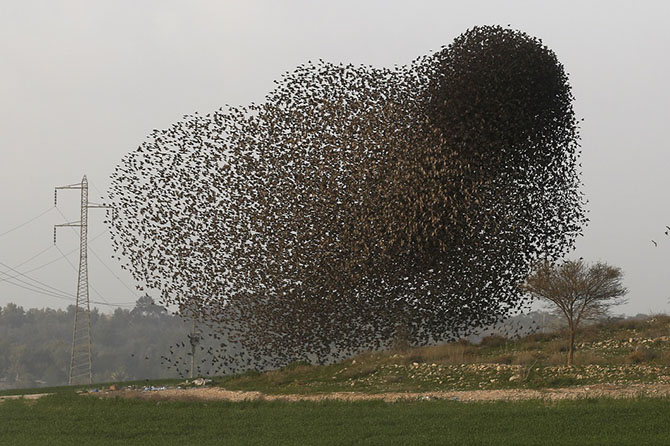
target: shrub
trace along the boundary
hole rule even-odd
[[[542,359],[543,355],[538,352],[520,352],[514,357],[513,362],[520,365],[529,365],[534,364],[541,359]]]
[[[415,362],[420,363],[426,362],[425,361],[424,357],[421,352],[417,351],[413,351],[405,357],[403,362],[406,364],[410,364]]]
[[[548,356],[547,361],[548,365],[555,366],[561,365],[565,365],[566,359],[566,358],[565,354],[560,353],[556,352]]]
[[[514,357],[512,354],[502,354],[504,355],[497,356],[493,358],[492,358],[491,362],[499,364],[505,364],[510,365],[513,363]]]
[[[490,335],[485,337],[481,340],[479,345],[482,347],[496,348],[506,344],[508,341],[508,339],[500,335]]]
[[[252,378],[257,377],[261,375],[261,372],[256,369],[249,369],[240,375],[241,377]]]
[[[602,339],[604,332],[610,328],[606,325],[600,323],[596,324],[584,325],[581,330],[579,336],[582,342],[593,342]]]
[[[627,319],[617,323],[618,327],[623,329],[634,330],[639,330],[647,328],[648,323],[647,320],[641,319]]]
[[[652,361],[658,357],[658,353],[655,350],[647,348],[639,348],[629,354],[627,358],[630,363],[635,364]]]
[[[569,346],[567,341],[563,339],[557,339],[550,342],[545,346],[544,350],[549,353],[565,353],[569,350]]]
[[[559,376],[550,378],[546,382],[547,387],[565,387],[574,386],[580,384],[580,381],[576,377],[568,376]]]
[[[583,352],[577,351],[575,354],[575,365],[582,365],[601,364],[604,362],[602,358],[595,353],[589,351]]]
[[[291,363],[290,363],[281,369],[281,370],[286,371],[299,371],[297,372],[304,371],[305,369],[309,369],[313,367],[312,364],[306,361],[295,361]]]
[[[556,332],[543,333],[539,332],[540,333],[535,333],[530,335],[525,338],[522,342],[528,341],[533,342],[546,342],[551,341],[557,338],[559,338],[559,334]]]
[[[349,379],[356,379],[365,377],[370,375],[374,373],[378,370],[376,366],[364,366],[360,368],[349,368],[343,371],[340,375],[342,378]]]
[[[454,364],[458,364],[466,362],[475,354],[476,348],[466,341],[459,341],[457,342],[444,344],[426,347],[420,350],[419,355],[412,355],[408,360],[408,362],[438,362]]]

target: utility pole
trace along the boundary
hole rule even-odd
[[[68,374],[68,384],[71,385],[83,380],[90,384],[92,383],[91,335],[89,291],[88,274],[87,249],[88,217],[88,208],[107,208],[107,206],[89,203],[88,198],[88,182],[85,174],[81,182],[64,186],[56,187],[54,191],[54,206],[57,206],[57,191],[65,189],[81,189],[80,221],[54,225],[54,244],[56,244],[56,231],[58,227],[80,227],[80,252],[77,291],[74,320],[70,366]]]
[[[193,325],[191,334],[188,335],[191,347],[191,355],[189,377],[191,379],[194,377],[195,361],[196,348],[201,340],[201,331],[197,328],[195,315],[193,315]]]

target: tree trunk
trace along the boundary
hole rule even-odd
[[[568,359],[567,363],[568,367],[573,365],[574,357],[574,349],[575,333],[575,329],[572,323],[571,323],[569,328],[570,332],[570,339],[569,344]]]

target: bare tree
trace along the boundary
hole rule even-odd
[[[551,303],[555,308],[557,314],[562,315],[566,318],[569,330],[569,339],[568,366],[573,365],[575,333],[583,319],[590,319],[608,314],[611,307],[625,302],[624,297],[628,291],[622,284],[622,269],[600,262],[590,265],[581,260],[567,261],[560,265],[553,265],[548,262],[542,263],[527,280],[523,287],[532,296]]]

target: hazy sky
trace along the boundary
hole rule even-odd
[[[662,234],[670,221],[670,194],[668,126],[670,95],[670,2],[654,1],[458,1],[179,1],[3,1],[0,7],[0,179],[0,306],[12,301],[26,307],[65,307],[69,301],[28,291],[6,281],[9,266],[29,275],[16,284],[54,287],[72,295],[76,290],[77,234],[69,228],[59,229],[58,246],[53,248],[53,224],[78,220],[78,191],[61,191],[58,210],[53,209],[53,186],[79,182],[85,173],[91,184],[91,201],[99,200],[109,184],[109,176],[124,155],[135,148],[153,128],[164,128],[194,110],[205,114],[227,103],[235,105],[260,102],[281,74],[310,59],[388,66],[402,64],[447,44],[471,26],[489,24],[509,25],[542,39],[566,66],[576,98],[575,109],[582,122],[583,178],[591,222],[572,257],[604,261],[623,268],[630,301],[617,311],[629,313],[670,311],[670,238]],[[92,301],[133,302],[137,297],[132,280],[111,258],[110,242],[100,210],[91,210],[90,243],[89,268]],[[6,232],[46,211],[44,215],[19,229]],[[72,266],[62,258],[58,249],[67,254]]]

